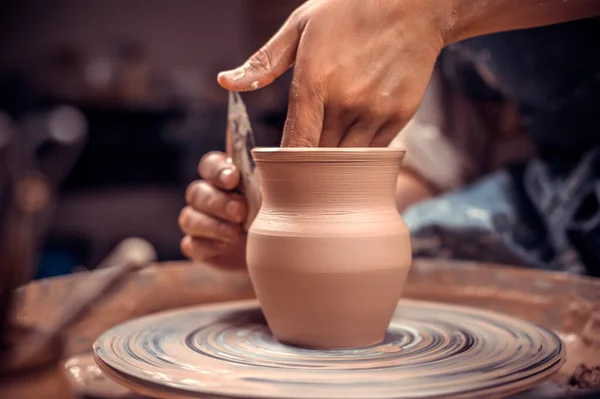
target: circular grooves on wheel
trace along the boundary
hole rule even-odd
[[[96,357],[121,375],[121,380],[127,376],[173,390],[231,396],[295,398],[383,398],[434,397],[476,397],[484,394],[514,392],[526,389],[546,379],[559,369],[564,361],[564,348],[559,338],[553,333],[527,322],[495,313],[464,307],[405,300],[400,303],[383,342],[369,347],[344,350],[313,350],[282,345],[272,337],[254,301],[193,308],[150,316],[123,324],[105,333],[95,344]]]

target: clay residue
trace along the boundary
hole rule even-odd
[[[557,333],[565,345],[567,350],[567,360],[557,377],[556,381],[563,384],[568,384],[572,377],[572,376],[576,374],[576,370],[581,364],[592,365],[600,364],[600,348],[595,344],[587,342],[582,338],[580,334],[571,333],[567,334],[558,331]]]
[[[581,363],[576,369],[571,378],[569,382],[571,386],[582,389],[600,389],[600,364],[593,367],[589,367]]]

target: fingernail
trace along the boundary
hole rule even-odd
[[[226,71],[219,73],[218,77],[221,77],[229,79],[233,81],[237,81],[245,76],[245,68],[241,67],[235,69]]]
[[[206,205],[207,209],[215,209],[216,205],[217,205],[218,199],[213,196],[208,198],[207,199]]]
[[[241,207],[239,203],[235,201],[230,201],[226,206],[226,212],[228,216],[232,219],[232,221],[238,222],[241,216]]]
[[[228,168],[221,171],[219,175],[219,181],[223,184],[228,184],[230,180],[233,173],[233,170]]]

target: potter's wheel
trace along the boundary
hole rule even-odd
[[[554,333],[518,319],[477,309],[422,301],[402,300],[399,305],[385,339],[381,344],[361,349],[324,351],[303,349],[282,345],[273,339],[254,300],[190,308],[148,316],[122,324],[104,333],[94,345],[96,361],[107,375],[139,393],[164,398],[221,396],[275,398],[419,398],[503,396],[531,388],[553,375],[563,365],[565,354],[563,344]]]

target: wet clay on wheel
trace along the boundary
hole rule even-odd
[[[398,301],[411,264],[411,250],[408,230],[395,206],[395,185],[404,151],[390,148],[259,148],[252,151],[260,176],[263,203],[249,231],[247,261],[252,282],[269,326],[277,339],[288,344],[317,348],[344,348],[371,345],[382,341]]]
[[[583,364],[582,364],[577,367],[570,381],[570,385],[577,388],[586,389],[600,389],[600,365],[593,367],[589,367]]]

